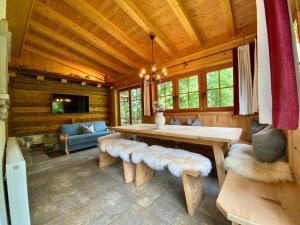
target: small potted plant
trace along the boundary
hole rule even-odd
[[[161,102],[155,101],[153,104],[153,110],[155,113],[155,123],[158,129],[162,129],[164,127],[165,121],[165,116],[164,118],[163,113],[165,110],[163,104],[159,103]]]

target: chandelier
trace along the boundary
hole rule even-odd
[[[151,44],[152,52],[152,59],[150,67],[150,72],[147,72],[146,69],[143,68],[139,74],[140,78],[149,84],[153,82],[163,82],[167,80],[167,72],[166,68],[164,68],[160,71],[158,71],[155,63],[154,56],[154,40],[156,36],[154,33],[150,33]]]

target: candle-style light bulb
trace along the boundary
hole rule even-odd
[[[152,67],[152,71],[155,72],[156,70],[156,68],[154,64]]]
[[[141,78],[143,78],[144,74],[143,76],[143,73],[140,73],[139,76]]]
[[[166,68],[163,68],[162,71],[164,73],[166,73]]]
[[[142,69],[141,73],[144,74],[146,73],[146,70],[144,69]]]
[[[149,74],[148,74],[145,76],[146,80],[149,80],[150,78]]]
[[[156,79],[159,80],[160,78],[160,74],[157,74]]]

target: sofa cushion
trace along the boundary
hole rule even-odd
[[[103,131],[101,132],[96,132],[87,134],[75,135],[68,138],[68,143],[69,145],[73,145],[82,144],[83,143],[96,141],[98,137],[110,134],[111,133],[107,131]]]
[[[251,126],[249,134],[250,134],[249,137],[250,142],[252,142],[252,135],[253,135],[261,131],[267,127],[269,125],[265,124],[261,124],[257,121],[256,120],[252,120],[251,122]]]
[[[61,125],[60,133],[61,132],[63,134],[67,134],[68,136],[72,136],[81,134],[80,128],[78,124],[65,124]]]
[[[98,131],[106,131],[107,129],[107,127],[105,121],[96,121],[94,122],[93,123],[96,133]]]
[[[195,119],[191,125],[192,126],[202,126],[202,124],[200,120],[199,119],[198,117],[196,120]]]

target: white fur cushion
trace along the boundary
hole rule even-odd
[[[132,154],[132,162],[137,164],[141,162],[145,163],[150,167],[155,170],[164,170],[165,167],[168,167],[169,171],[175,176],[180,177],[183,171],[187,170],[188,171],[193,171],[200,172],[202,176],[207,176],[210,172],[212,167],[211,163],[209,159],[199,154],[190,152],[184,150],[178,149],[166,148],[161,146],[153,145],[153,146],[137,151]]]
[[[106,152],[112,156],[115,157],[120,157],[124,160],[128,162],[130,162],[130,154],[140,149],[142,149],[148,146],[147,144],[140,142],[124,139],[112,139],[108,138],[103,140],[100,142],[100,148],[102,152]]]
[[[258,161],[255,157],[252,145],[242,144],[233,144],[225,160],[225,169],[227,170],[231,169],[235,172],[250,179],[263,182],[272,183],[276,183],[286,181],[292,181],[293,177],[291,171],[287,162],[279,161],[272,163],[265,163]]]

